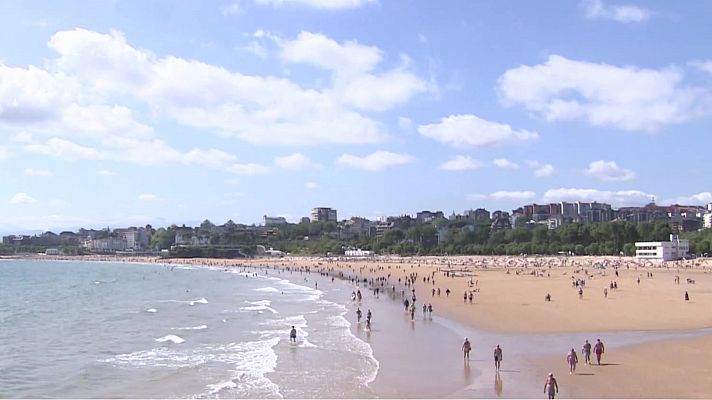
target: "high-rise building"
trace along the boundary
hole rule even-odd
[[[312,209],[312,219],[311,217],[312,222],[338,222],[337,215],[337,210],[326,207],[318,207]]]

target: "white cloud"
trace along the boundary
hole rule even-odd
[[[401,154],[379,150],[365,157],[360,157],[348,154],[344,154],[337,159],[335,163],[361,169],[372,171],[379,171],[390,167],[407,164],[413,162],[414,158],[407,154]]]
[[[545,192],[542,201],[547,202],[572,201],[595,201],[609,203],[615,206],[630,206],[646,204],[655,196],[638,190],[613,191],[605,191],[594,189],[570,188],[559,188],[557,189],[551,189]]]
[[[452,159],[444,163],[440,167],[440,169],[448,171],[460,171],[476,169],[482,166],[481,162],[472,158],[468,156],[457,155]]]
[[[669,124],[680,123],[709,112],[710,92],[706,89],[682,86],[684,75],[680,69],[673,67],[657,70],[629,66],[623,67],[572,60],[553,54],[544,64],[532,66],[522,66],[508,70],[498,80],[498,91],[503,101],[509,105],[520,105],[549,121],[584,120],[595,126],[609,126],[632,131],[655,131]]]
[[[295,153],[290,155],[281,157],[275,157],[274,160],[275,165],[281,168],[292,170],[298,170],[310,167],[312,164],[311,160],[306,156],[300,153]]]
[[[493,160],[493,164],[498,167],[500,168],[509,169],[518,169],[519,165],[518,164],[508,160],[508,159],[503,158],[500,158]]]
[[[694,194],[690,196],[683,196],[671,199],[666,200],[665,203],[671,204],[690,205],[704,205],[712,203],[712,193],[708,192],[699,192],[701,193]]]
[[[237,157],[221,150],[211,149],[207,150],[193,149],[182,156],[183,163],[187,165],[200,165],[218,169],[227,167],[232,164],[237,160]]]
[[[102,169],[96,171],[96,174],[102,176],[115,176],[118,175],[114,172],[108,170]]]
[[[19,132],[11,136],[11,141],[18,143],[32,143],[33,141],[33,136],[31,133],[25,132]]]
[[[580,3],[584,11],[586,18],[595,20],[602,19],[612,20],[623,23],[636,23],[646,21],[653,15],[652,11],[644,7],[633,5],[607,5],[601,0],[584,0]]]
[[[24,170],[24,174],[30,176],[34,176],[49,177],[53,176],[53,172],[46,170],[41,170],[29,168],[28,168]]]
[[[539,178],[550,177],[556,174],[556,169],[550,164],[545,164],[535,170],[534,172],[534,176]]]
[[[144,201],[156,201],[160,199],[159,197],[154,194],[146,193],[142,194],[141,193],[138,197],[139,200]]]
[[[48,140],[43,144],[35,143],[24,146],[26,150],[31,152],[69,160],[86,159],[96,160],[103,159],[105,156],[96,149],[90,147],[82,146],[67,140],[55,137]]]
[[[585,172],[586,175],[605,181],[628,181],[636,178],[636,173],[632,170],[621,167],[614,161],[597,160],[590,163],[588,168]]]
[[[239,175],[253,175],[262,174],[268,172],[269,168],[259,164],[253,163],[247,163],[243,164],[235,163],[227,168],[227,171]]]
[[[360,7],[370,3],[376,3],[378,0],[255,0],[256,3],[262,5],[270,5],[274,7],[279,7],[293,5],[303,6],[318,9],[338,10],[341,9],[352,9]]]
[[[7,158],[9,153],[8,152],[6,148],[2,147],[0,147],[0,160],[3,160]]]
[[[32,204],[37,203],[37,200],[26,193],[22,192],[17,192],[9,201],[10,204]]]
[[[531,167],[534,171],[533,173],[535,177],[541,178],[550,177],[556,174],[556,169],[550,164],[544,164],[537,161],[527,161],[527,165]]]
[[[309,182],[305,183],[305,188],[311,190],[317,189],[319,186],[317,183],[313,182]]]
[[[522,142],[538,139],[539,135],[537,133],[524,130],[514,130],[510,125],[488,121],[480,118],[474,115],[452,115],[441,119],[440,123],[418,126],[418,132],[422,135],[455,147],[480,147]]]
[[[689,63],[689,65],[703,72],[709,73],[712,74],[712,60],[706,60],[702,61],[698,60],[699,61],[693,61]]]
[[[347,41],[340,43],[320,33],[302,32],[293,40],[277,40],[281,50],[281,56],[286,62],[308,64],[333,72],[333,87],[328,90],[331,96],[343,104],[360,109],[372,111],[385,111],[397,105],[403,104],[419,93],[426,91],[428,84],[406,69],[410,59],[406,56],[402,57],[403,66],[378,74],[372,72],[383,59],[383,53],[378,47],[362,45],[356,41]]]

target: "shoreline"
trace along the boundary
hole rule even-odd
[[[710,370],[699,355],[712,351],[712,318],[698,311],[712,305],[710,259],[662,265],[632,263],[628,259],[597,257],[579,259],[564,266],[554,266],[564,258],[543,257],[527,260],[520,257],[387,258],[364,260],[301,258],[219,260],[213,259],[171,259],[101,256],[97,257],[59,257],[66,260],[154,263],[170,265],[203,265],[221,267],[275,267],[283,270],[297,268],[306,272],[374,279],[383,278],[400,287],[395,278],[418,272],[419,276],[413,283],[420,299],[433,302],[436,318],[443,322],[452,321],[451,331],[470,334],[473,338],[473,361],[470,368],[479,372],[468,376],[465,388],[451,393],[431,393],[431,397],[539,397],[547,371],[554,372],[559,380],[562,397],[672,397],[705,398],[712,394],[712,384],[703,384]],[[607,347],[605,367],[590,367],[579,364],[580,375],[569,376],[563,357],[572,346],[580,353],[579,337],[596,341],[592,332],[603,337]],[[449,298],[430,296],[428,282],[419,280],[427,275],[453,289]],[[495,375],[491,360],[491,342],[502,342],[505,356],[501,373]],[[571,283],[574,276],[586,280],[586,293],[583,300],[578,299]],[[472,304],[462,300],[462,291],[470,289],[469,279],[477,280],[478,291]],[[599,292],[610,279],[618,279],[619,289],[610,291],[606,298]],[[435,371],[430,380],[464,371],[461,364],[448,373]],[[436,347],[444,352],[456,345],[452,353],[458,356],[460,343],[447,344],[439,343]],[[541,352],[517,347],[518,341],[531,342],[530,346],[542,346]],[[545,304],[539,290],[552,292],[553,301]],[[691,293],[691,302],[685,302],[678,296],[683,289]],[[393,377],[384,380],[401,387],[409,383]],[[606,270],[593,269],[593,265],[604,261],[609,263]],[[390,397],[422,397],[394,391]],[[688,382],[684,385],[671,385],[667,377],[671,374],[676,377],[674,382]],[[58,257],[37,256],[25,258],[53,261]],[[373,348],[376,358],[382,357],[385,351]],[[438,357],[438,365],[446,356],[435,354],[423,358]],[[680,286],[672,281],[675,274],[682,278]],[[386,375],[379,370],[373,385]],[[351,308],[346,318],[355,325]],[[617,265],[618,276],[613,278],[612,265]],[[442,364],[450,366],[453,361],[443,360]],[[444,270],[454,276],[441,276]],[[551,338],[539,343],[540,337]],[[696,283],[685,283],[688,277]],[[386,346],[398,345],[397,340]],[[492,261],[500,267],[490,267]],[[593,271],[576,271],[589,268]]]

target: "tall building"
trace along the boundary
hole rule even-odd
[[[444,213],[441,211],[432,212],[430,211],[421,211],[416,214],[416,220],[417,224],[422,224],[430,222],[436,219],[440,219],[444,218]]]
[[[337,215],[337,210],[326,207],[318,207],[312,209],[312,215],[311,222],[338,222]]]
[[[287,224],[287,221],[285,217],[270,217],[264,214],[263,218],[265,227],[276,226]]]

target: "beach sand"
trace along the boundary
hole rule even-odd
[[[663,264],[641,263],[632,258],[612,257],[424,257],[416,258],[382,257],[363,260],[289,257],[277,259],[224,260],[173,260],[178,263],[208,264],[222,266],[272,266],[320,271],[337,276],[388,279],[388,285],[407,291],[415,288],[419,302],[433,303],[435,320],[450,328],[419,329],[426,321],[416,321],[412,338],[407,332],[408,325],[399,299],[372,303],[379,309],[370,340],[376,356],[382,365],[373,387],[380,397],[544,397],[543,384],[549,370],[558,377],[562,397],[679,398],[711,398],[712,392],[708,354],[712,354],[712,279],[712,260],[696,260]],[[579,365],[579,375],[569,376],[565,356],[572,346],[579,354],[584,338],[593,342],[601,336],[607,348],[604,367]],[[475,347],[468,368],[462,362],[460,348],[464,336],[470,337]],[[492,348],[499,342],[505,353],[502,371],[496,375],[492,360]],[[585,279],[582,300],[572,283],[573,279]],[[405,288],[406,276],[418,273],[414,285]],[[473,291],[473,301],[463,301],[463,293]],[[152,262],[174,262],[140,258],[127,261]],[[363,301],[372,302],[372,294],[365,289]],[[617,283],[619,289],[609,289],[612,281]],[[440,289],[440,295],[432,294],[432,288]],[[543,301],[548,292],[553,301]],[[687,290],[691,301],[683,300]],[[349,315],[349,320],[355,323],[355,315]]]

